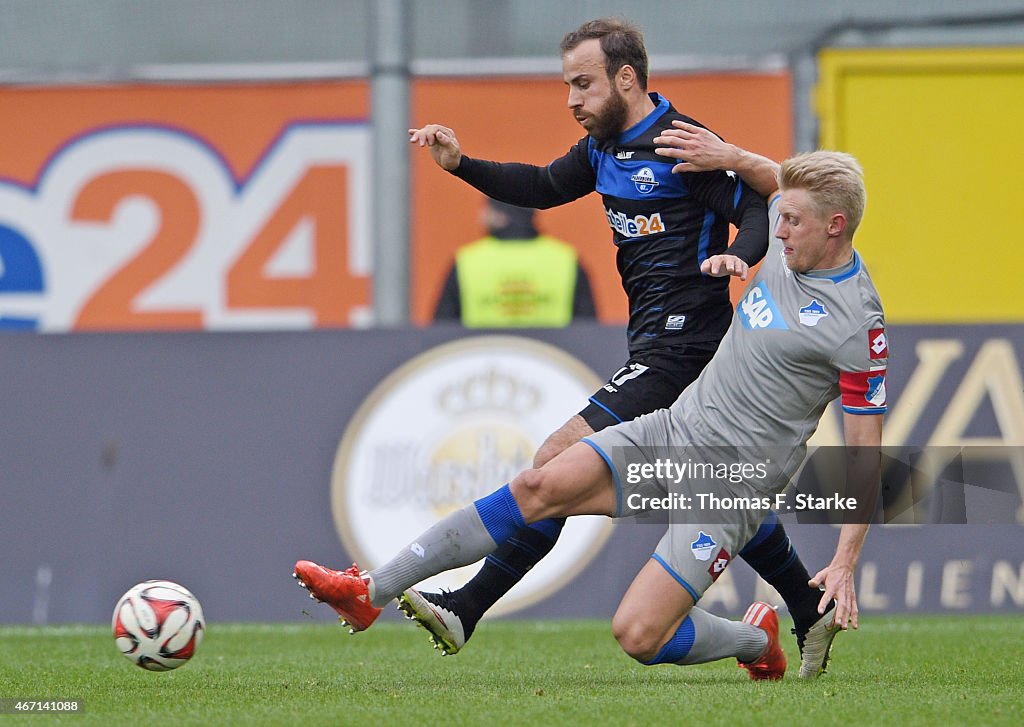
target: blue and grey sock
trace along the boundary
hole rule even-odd
[[[371,572],[373,606],[380,607],[420,581],[442,572],[473,563],[483,558],[526,523],[507,485],[497,491],[447,516],[429,528],[387,563]]]
[[[649,665],[668,663],[687,665],[704,663],[731,657],[747,662],[755,660],[764,650],[767,645],[767,635],[765,631],[752,625],[719,617],[694,607],[672,637],[652,660],[644,663]]]

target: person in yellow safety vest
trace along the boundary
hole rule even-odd
[[[535,210],[510,205],[489,198],[484,215],[488,236],[463,246],[458,250],[435,311],[435,321],[460,321],[468,328],[563,327],[575,319],[595,319],[595,308],[588,277],[579,262],[576,250],[569,244],[539,233],[534,222]]]

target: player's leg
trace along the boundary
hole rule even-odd
[[[733,621],[713,615],[693,605],[711,581],[695,563],[678,566],[679,558],[669,553],[689,540],[686,530],[673,525],[660,543],[655,554],[633,581],[613,619],[613,633],[625,652],[644,665],[669,664],[691,665],[733,657],[751,671],[752,679],[780,679],[785,672],[785,658],[778,641],[778,622],[773,610],[766,604],[753,604],[747,615],[756,614],[756,618]],[[719,542],[728,542],[721,532],[715,532]],[[757,668],[769,664],[771,669]]]
[[[590,407],[581,412],[596,432],[623,417],[633,418],[648,411],[669,406],[689,383],[696,379],[716,351],[717,345],[687,345],[649,353],[645,356],[631,359],[592,397]],[[802,655],[807,638],[813,643],[802,670],[819,672],[825,665],[813,655],[822,654],[821,659],[827,660],[828,646],[821,647],[821,642],[835,635],[819,623],[822,616],[816,612],[821,593],[808,585],[810,576],[783,525],[773,513],[739,554],[760,576],[780,594],[794,622],[794,630]]]
[[[541,468],[523,471],[508,485],[447,516],[423,533],[387,563],[369,573],[361,573],[355,565],[347,571],[336,571],[308,561],[298,561],[294,574],[313,597],[330,605],[357,631],[367,628],[376,618],[382,606],[419,581],[447,570],[470,564],[485,556],[527,524],[549,517],[579,514],[614,514],[617,498],[611,472],[600,455],[587,444],[578,443]]]
[[[555,545],[565,522],[565,518],[549,518],[520,529],[486,558],[479,572],[459,590],[448,592],[420,592],[413,588],[399,598],[399,606],[407,616],[420,622],[430,633],[436,647],[446,654],[456,654],[470,637],[482,615],[523,578]],[[580,415],[575,415],[542,444],[534,459],[534,467],[539,468],[569,447],[594,431]]]
[[[431,592],[411,590],[399,598],[399,607],[428,630],[436,647],[448,654],[457,653],[471,636],[483,615],[553,549],[564,525],[564,518],[541,521],[518,531],[494,552],[488,555],[478,573],[460,589],[448,592]],[[582,438],[623,421],[629,421],[644,413],[669,406],[677,398],[683,387],[696,377],[710,359],[716,347],[697,345],[652,352],[630,359],[591,397],[587,406],[546,439],[535,456],[534,466],[539,467]]]
[[[696,602],[689,590],[672,577],[658,561],[652,558],[643,567],[627,589],[612,620],[612,632],[621,647],[628,655],[644,664],[677,663],[687,656],[693,645],[691,624],[681,629],[681,625],[689,622],[689,613]]]
[[[546,439],[535,455],[533,462],[533,467],[538,469],[572,445],[597,431],[581,414],[577,414],[572,417]]]
[[[774,512],[770,512],[750,542],[738,553],[756,572],[781,595],[794,622],[793,632],[796,636],[802,660],[800,673],[803,678],[816,677],[826,669],[831,644],[836,632],[830,628],[832,605],[825,617],[816,611],[821,597],[820,590],[808,586],[810,576],[784,528]]]
[[[459,590],[439,593],[411,591],[400,598],[400,608],[428,630],[434,643],[446,653],[457,653],[470,637],[483,614],[523,578],[525,574],[554,548],[565,519],[549,519],[521,529],[496,551],[488,556],[478,574]],[[539,466],[563,448],[583,437],[624,420],[630,420],[646,412],[670,406],[685,387],[696,378],[716,351],[716,344],[682,346],[653,351],[630,359],[591,398],[588,406],[547,439],[538,451],[534,466]],[[820,626],[811,631],[819,616],[816,611],[820,593],[808,586],[809,575],[791,543],[781,522],[774,517],[740,553],[756,572],[779,592],[796,624],[795,632],[802,655],[807,637],[816,644],[831,635]],[[814,647],[807,654],[821,653],[822,648]],[[816,669],[816,663],[805,664],[806,670]]]

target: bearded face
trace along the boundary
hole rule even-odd
[[[563,55],[563,78],[569,89],[568,106],[577,122],[597,141],[611,140],[623,131],[629,115],[627,100],[616,86],[615,78],[608,76],[607,61],[597,39],[588,39]]]
[[[583,125],[591,137],[600,142],[611,140],[620,134],[624,129],[628,114],[627,102],[624,97],[613,85],[608,97],[603,106],[591,115],[590,125]]]

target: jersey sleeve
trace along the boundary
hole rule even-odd
[[[452,173],[490,197],[517,206],[544,209],[568,203],[595,190],[596,174],[589,160],[586,137],[579,141],[564,155],[543,166],[512,162],[494,162],[463,156],[459,166]]]
[[[768,202],[769,238],[769,242],[776,240],[776,234],[781,216],[780,207],[781,193],[776,193]]]
[[[685,173],[685,182],[690,192],[707,207],[737,227],[738,232],[727,252],[740,258],[749,265],[754,265],[764,257],[768,247],[768,220],[765,200],[741,180],[735,173],[722,171]]]
[[[852,414],[884,414],[887,408],[885,378],[889,351],[884,319],[878,315],[870,317],[867,324],[840,347],[834,360],[839,370],[839,386],[843,411]]]
[[[770,251],[775,248],[777,252],[781,252],[782,243],[776,236],[781,217],[780,206],[781,193],[776,193],[771,199],[767,200],[768,238],[767,250]]]

